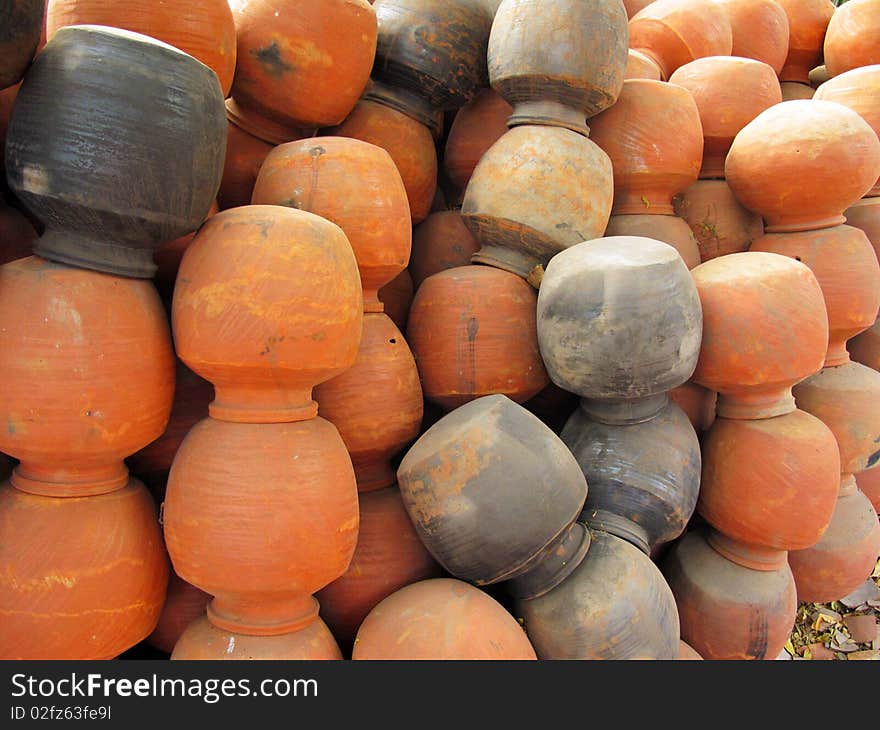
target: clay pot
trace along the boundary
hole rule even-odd
[[[37,47],[43,22],[44,12],[44,0],[11,0],[4,4],[3,25],[0,35],[0,89],[4,89],[15,84],[21,79],[31,62]]]
[[[177,354],[191,369],[215,385],[216,397],[209,409],[211,416],[225,420],[255,423],[285,422],[315,417],[317,406],[311,397],[311,388],[351,368],[357,355],[363,316],[362,292],[355,257],[341,228],[311,213],[279,206],[249,206],[221,212],[205,222],[184,256],[175,287],[172,318]]]
[[[163,299],[171,300],[178,270],[183,256],[195,236],[196,230],[178,238],[161,244],[154,253],[153,258],[157,268],[154,278],[154,283]],[[215,201],[209,211],[206,219],[219,212],[219,207]]]
[[[656,0],[629,20],[629,45],[654,59],[660,67],[664,79],[668,79],[677,68],[701,57],[730,55],[733,47],[733,31],[727,13],[721,11],[713,0]]]
[[[48,228],[34,246],[34,252],[49,259],[119,275],[149,278],[154,274],[153,250],[161,243],[194,230],[204,220],[217,193],[222,172],[225,125],[220,87],[215,73],[193,58],[163,43],[126,31],[96,26],[63,27],[36,59],[17,97],[7,136],[7,179],[15,194]]]
[[[27,218],[16,209],[5,204],[0,197],[0,265],[8,263],[31,255],[33,243],[39,236]]]
[[[526,596],[541,595],[562,581],[577,566],[589,547],[589,535],[583,526],[575,523],[587,493],[586,482],[577,462],[561,440],[537,418],[504,396],[494,394],[464,405],[439,420],[411,447],[397,471],[402,499],[419,537],[434,557],[450,574],[481,586],[514,579],[513,592]]]
[[[417,290],[410,312],[406,335],[415,356],[425,398],[449,410],[485,395],[502,393],[520,404],[535,395],[550,382],[539,352],[535,321],[536,293],[525,281],[510,273],[487,266],[466,266],[446,270],[427,278]]]
[[[840,457],[833,433],[817,418],[798,409],[782,416],[757,420],[739,420],[718,418],[703,440],[703,462],[698,511],[714,527],[729,537],[754,547],[764,547],[776,550],[799,550],[817,543],[831,520],[840,482]]]
[[[785,81],[781,83],[782,101],[808,100],[813,98],[816,90],[811,86],[805,83],[789,81]]]
[[[880,200],[873,198],[865,198],[858,201],[848,208],[844,213],[848,225],[858,228],[865,232],[880,260]]]
[[[146,640],[149,645],[163,652],[170,654],[187,627],[194,621],[204,615],[211,596],[186,582],[171,570],[166,598],[156,627]]]
[[[22,461],[11,478],[15,488],[56,497],[113,491],[125,485],[129,475],[122,460],[159,437],[167,426],[174,388],[174,361],[167,319],[155,289],[150,282],[119,278],[30,257],[0,266],[0,329],[12,345],[0,349],[0,381],[6,384],[0,391],[0,412],[6,414],[7,426],[0,431],[0,450]]]
[[[717,414],[727,418],[767,418],[790,413],[795,407],[790,387],[822,368],[828,341],[828,320],[821,288],[812,271],[804,264],[777,254],[746,252],[719,257],[696,267],[692,273],[701,301],[703,317],[702,347],[692,381],[719,393]]]
[[[541,355],[553,383],[586,399],[605,401],[630,401],[634,412],[644,410],[647,418],[666,404],[659,395],[689,379],[700,354],[702,319],[696,288],[685,264],[673,247],[642,237],[609,237],[581,243],[555,257],[547,269],[539,291],[537,307],[538,337]]]
[[[165,541],[176,572],[183,579],[214,596],[208,608],[209,619],[217,628],[250,635],[276,635],[301,630],[317,619],[318,605],[312,595],[344,573],[354,552],[358,530],[357,489],[350,459],[335,426],[318,417],[301,422],[270,424],[230,423],[208,418],[193,427],[178,450],[168,480],[164,512]]]
[[[828,25],[824,40],[824,60],[831,76],[836,76],[858,67],[880,64],[880,3],[876,0],[849,0],[845,6],[837,7]]]
[[[540,124],[560,126],[586,135],[590,132],[584,121],[614,104],[621,91],[627,62],[627,16],[621,3],[604,0],[559,0],[543,5],[527,0],[506,0],[496,13],[488,48],[489,79],[492,87],[514,107],[508,122],[509,126]]]
[[[224,0],[187,0],[183,2],[158,3],[146,0],[52,0],[48,5],[46,20],[47,35],[50,40],[60,28],[72,25],[95,25],[116,27],[150,36],[175,47],[194,57],[213,70],[218,77],[224,98],[229,94],[236,66],[236,31],[229,3]]]
[[[316,619],[306,627],[294,632],[271,636],[249,635],[237,633],[215,626],[205,616],[194,621],[180,637],[170,658],[174,660],[301,660],[343,660],[342,654],[336,641],[323,621]]]
[[[321,137],[285,144],[275,148],[264,161],[254,188],[252,202],[257,205],[281,205],[310,212],[337,224],[344,232],[355,254],[363,288],[364,312],[382,312],[383,308],[376,292],[405,268],[409,260],[412,232],[410,214],[405,189],[392,159],[384,149],[368,143],[344,137]]]
[[[702,387],[691,381],[689,381],[667,392],[669,399],[685,412],[695,430],[699,434],[708,430],[715,421],[716,411],[717,393]]]
[[[782,651],[794,624],[797,607],[795,583],[784,552],[762,564],[749,560],[749,550],[716,532],[700,529],[689,532],[673,546],[662,563],[662,570],[675,597],[681,624],[681,637],[706,660],[773,659]]]
[[[677,659],[680,660],[702,660],[703,658],[691,647],[685,641],[679,641],[679,653]]]
[[[634,237],[649,238],[668,244],[677,250],[689,270],[700,264],[700,251],[693,232],[686,222],[679,217],[667,215],[634,215],[612,215],[605,232],[605,237]]]
[[[870,501],[876,512],[880,513],[880,469],[873,468],[855,475],[858,488]]]
[[[286,127],[310,128],[339,124],[349,114],[367,85],[376,51],[377,27],[376,13],[366,0],[326,0],[319,3],[280,3],[267,0],[250,0],[232,5],[237,37],[237,62],[232,94],[235,103],[231,109],[234,121],[245,130],[264,138],[258,129],[269,128],[279,137],[276,144],[298,138],[295,130],[285,134]]]
[[[878,54],[877,65],[869,66],[848,71],[822,84],[813,98],[840,103],[858,113],[880,137],[880,45],[878,45]],[[880,181],[876,181],[871,191],[866,194],[870,196],[880,196]],[[880,12],[880,3],[877,8]]]
[[[731,56],[753,59],[766,63],[771,67],[775,75],[779,74],[787,58],[790,34],[788,17],[785,10],[774,0],[714,0],[726,13],[731,24],[733,42]]]
[[[379,301],[383,303],[386,315],[393,321],[398,330],[405,331],[414,294],[413,282],[408,270],[404,270],[378,291]]]
[[[580,519],[592,527],[625,539],[647,554],[658,545],[676,539],[683,531],[695,508],[700,487],[700,443],[684,411],[668,401],[659,414],[647,420],[632,416],[626,408],[607,404],[579,409],[570,418],[560,436],[578,461],[589,486],[588,496]]]
[[[768,234],[752,243],[751,250],[782,254],[802,262],[813,271],[822,289],[829,321],[829,342],[824,367],[841,365],[850,361],[845,342],[872,325],[880,308],[880,270],[874,250],[864,232],[851,226],[842,225],[831,228],[793,233]]]
[[[346,655],[350,656],[352,646],[358,630],[368,613],[385,598],[407,585],[440,575],[442,571],[420,541],[403,505],[399,492],[395,487],[359,495],[360,523],[356,550],[347,571],[339,578],[317,594],[321,616],[331,629]]]
[[[624,80],[637,79],[646,79],[660,81],[662,80],[662,75],[659,67],[653,59],[641,52],[630,49],[628,52],[628,57],[627,64],[624,76]]]
[[[479,245],[465,225],[458,211],[444,211],[432,214],[413,231],[412,252],[410,257],[409,268],[414,287],[418,289],[424,280],[439,272],[469,264],[471,256],[479,249]]]
[[[260,168],[274,145],[250,134],[230,121],[228,125],[227,147],[223,174],[217,200],[221,210],[247,205],[250,203],[253,190]]]
[[[460,191],[464,191],[477,164],[485,153],[508,129],[506,122],[512,111],[512,107],[497,93],[491,89],[482,89],[473,100],[461,108],[456,115],[448,134],[443,161],[445,171],[451,183]]]
[[[699,180],[673,199],[675,213],[688,223],[698,244],[701,261],[705,262],[720,256],[747,251],[752,242],[763,235],[764,227],[760,216],[749,211],[741,205],[725,180]]]
[[[802,602],[828,602],[839,600],[853,592],[869,578],[880,554],[880,522],[875,508],[870,501],[857,487],[853,477],[849,476],[842,485],[831,522],[820,541],[808,549],[790,552],[788,560],[797,586],[798,600]]]
[[[517,601],[515,615],[522,618],[524,627],[540,659],[673,659],[677,656],[680,628],[673,595],[658,569],[649,558],[624,540],[599,531],[593,531],[591,545],[587,556],[567,579],[548,593],[535,599]]]
[[[672,197],[692,184],[698,178],[703,152],[703,140],[699,112],[691,94],[684,88],[671,84],[647,80],[630,80],[625,82],[617,104],[591,121],[591,137],[611,158],[614,177],[614,214],[673,214]],[[590,240],[586,234],[581,240]]]
[[[365,492],[393,485],[396,481],[395,470],[389,461],[418,436],[423,414],[423,400],[418,371],[413,355],[399,330],[385,314],[366,314],[363,320],[363,331],[357,358],[350,369],[316,387],[314,393],[321,415],[337,427],[351,457],[360,491]]]
[[[704,141],[700,179],[723,178],[725,159],[736,135],[761,112],[782,101],[781,89],[774,69],[764,63],[745,58],[725,57],[710,57],[696,60],[678,69],[670,78],[670,82],[686,88],[692,95],[699,111]],[[760,0],[778,8],[773,0]],[[730,0],[737,3],[743,0]]]
[[[580,134],[557,126],[516,126],[500,138],[480,160],[467,187],[462,206],[462,218],[483,247],[471,260],[504,269],[525,278],[538,266],[545,266],[556,253],[583,240],[601,236],[606,227],[611,210],[613,190],[612,165],[607,155],[594,143]]]
[[[400,589],[383,600],[368,615],[358,631],[352,655],[353,660],[533,660],[537,657],[526,634],[517,622],[499,603],[482,591],[461,581],[444,578],[420,581]]]
[[[148,636],[156,625],[164,601],[168,574],[168,560],[163,548],[156,506],[142,483],[132,479],[126,485],[107,493],[84,492],[81,496],[63,498],[29,494],[5,484],[0,487],[0,607],[5,619],[0,624],[0,655],[4,659],[112,659]]]
[[[827,27],[836,8],[830,0],[775,0],[785,11],[789,20],[789,44],[788,55],[780,74],[781,82],[792,81],[807,84],[809,80],[808,72],[820,62]]]
[[[385,105],[362,99],[341,125],[325,130],[326,134],[358,139],[386,149],[397,167],[406,190],[413,224],[419,223],[429,215],[436,188],[438,165],[434,141],[429,129],[405,114]]]
[[[878,319],[873,326],[854,338],[848,341],[847,346],[849,352],[852,360],[867,366],[875,370],[880,371],[880,319]]]

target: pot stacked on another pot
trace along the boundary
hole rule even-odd
[[[831,0],[775,0],[785,10],[789,21],[789,46],[787,58],[779,74],[783,99],[788,101],[812,98],[814,93],[810,80],[810,72],[817,67],[822,58],[824,41],[829,24],[835,12],[835,7]]]

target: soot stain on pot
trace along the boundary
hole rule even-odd
[[[275,78],[281,78],[286,73],[295,71],[295,67],[282,59],[281,51],[276,41],[265,47],[251,51],[268,74]]]

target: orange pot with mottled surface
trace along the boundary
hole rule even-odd
[[[659,65],[651,58],[645,54],[639,51],[629,49],[626,70],[624,76],[624,80],[635,79],[646,79],[659,81],[663,80]]]
[[[413,231],[413,241],[409,269],[416,290],[426,278],[445,270],[469,264],[472,255],[480,248],[479,244],[464,224],[459,212],[451,210],[433,213]]]
[[[0,486],[0,630],[0,659],[111,659],[143,640],[156,626],[165,598],[169,570],[155,504],[142,483],[132,479],[118,489],[104,493],[83,487],[70,497],[53,497],[26,493],[6,483]]]
[[[386,598],[371,611],[362,624],[355,640],[352,659],[360,660],[535,660],[535,652],[521,626],[499,603],[478,588],[458,580],[439,578],[418,582],[401,589]]]
[[[858,488],[870,501],[875,511],[880,513],[880,469],[876,468],[872,468],[855,475]]]
[[[787,58],[790,34],[788,17],[781,5],[774,0],[714,0],[727,15],[730,21],[732,30],[732,56],[753,59],[766,63],[771,67],[775,75],[779,74]]]
[[[358,528],[358,505],[355,478],[350,459],[336,427],[320,417],[293,423],[264,424],[232,423],[207,418],[192,428],[178,451],[168,479],[164,512],[165,543],[179,577],[214,596],[207,610],[210,621],[220,629],[252,635],[278,635],[303,629],[318,617],[318,605],[312,595],[344,573],[354,552]]]
[[[691,381],[689,381],[667,392],[668,397],[685,412],[695,430],[699,434],[710,429],[715,420],[716,412],[717,393],[707,389]]]
[[[691,93],[679,86],[651,80],[630,80],[625,82],[617,104],[591,121],[591,138],[611,157],[614,179],[614,214],[673,214],[672,197],[692,184],[698,178],[703,152],[703,139],[699,111]],[[591,240],[586,234],[581,240]]]
[[[867,366],[875,370],[880,371],[880,318],[870,328],[854,338],[848,341],[847,348],[850,354],[852,360]]]
[[[648,214],[644,215],[635,214],[629,215],[612,215],[605,232],[605,237],[618,236],[631,236],[651,238],[671,245],[677,250],[689,270],[701,264],[699,248],[693,232],[686,222],[677,216]]]
[[[414,289],[413,282],[408,269],[404,270],[378,291],[379,301],[383,303],[386,314],[400,331],[405,331],[410,309],[414,295]]]
[[[177,355],[195,372],[215,385],[216,396],[208,411],[216,419],[254,423],[285,422],[315,417],[318,408],[311,396],[312,387],[349,369],[356,359],[362,324],[363,296],[355,257],[344,233],[338,226],[311,213],[279,206],[248,206],[221,212],[203,225],[183,258],[175,287],[172,319]]]
[[[383,308],[377,297],[377,291],[405,268],[409,260],[412,232],[410,213],[405,190],[399,173],[389,154],[381,147],[345,137],[320,137],[281,145],[270,152],[262,166],[253,191],[252,202],[256,205],[278,205],[308,211],[337,224],[344,232],[354,252],[359,267],[365,312],[382,312]]]
[[[789,20],[789,45],[787,58],[780,74],[781,81],[792,81],[809,84],[809,73],[820,61],[827,27],[836,8],[830,0],[775,0],[785,11]]]
[[[550,383],[538,347],[536,324],[536,293],[524,280],[510,273],[489,266],[467,266],[447,270],[426,279],[417,291],[408,321],[407,338],[416,358],[425,398],[450,410],[482,396],[500,393],[519,403],[527,401]]]
[[[226,153],[223,175],[217,198],[218,205],[221,210],[247,205],[250,203],[253,190],[260,168],[274,145],[247,132],[229,120]],[[295,135],[291,139],[297,139],[302,135]]]
[[[761,113],[738,134],[732,145],[725,164],[725,176],[733,192],[745,207],[763,216],[767,223],[766,232],[789,232],[831,227],[846,222],[842,212],[871,189],[880,174],[880,141],[874,131],[859,114],[838,103],[818,100],[779,103]]]
[[[186,628],[194,621],[204,615],[211,596],[183,580],[175,572],[171,571],[166,598],[156,627],[146,640],[149,645],[159,650],[170,654]]]
[[[351,457],[360,491],[365,492],[393,485],[396,481],[395,469],[389,461],[418,436],[423,414],[423,399],[419,375],[413,355],[402,334],[387,315],[381,314],[365,314],[360,348],[354,365],[342,374],[316,387],[314,393],[321,415],[337,427]]]
[[[828,25],[824,40],[824,59],[830,74],[835,76],[856,68],[880,63],[880,2],[876,0],[851,0],[837,8]]]
[[[702,304],[703,331],[700,355],[692,381],[719,393],[718,415],[729,418],[767,418],[791,412],[795,407],[790,387],[821,369],[828,342],[828,320],[821,288],[813,272],[804,264],[777,254],[746,252],[716,258],[697,267],[692,272]]]

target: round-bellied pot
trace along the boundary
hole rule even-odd
[[[646,79],[659,81],[663,80],[659,65],[651,58],[645,54],[639,51],[629,49],[627,64],[624,76],[624,80],[635,79]]]
[[[408,269],[404,270],[378,291],[378,298],[383,304],[387,315],[401,332],[405,331],[412,301],[414,297],[414,291],[413,282]]]
[[[448,269],[468,265],[471,257],[479,248],[479,244],[464,224],[459,211],[451,210],[433,213],[413,231],[412,250],[408,267],[412,278],[414,288],[418,289],[424,280],[435,274]]]
[[[170,654],[186,628],[194,621],[204,615],[211,596],[183,580],[171,570],[166,598],[156,627],[146,640],[149,645],[159,650]]]
[[[850,0],[844,5],[837,8],[830,20],[824,40],[824,60],[830,75],[836,76],[856,68],[880,63],[880,2],[876,0]]]
[[[8,263],[31,255],[34,241],[38,238],[38,234],[25,216],[15,208],[6,205],[0,197],[0,265]]]
[[[34,56],[43,24],[45,6],[43,0],[10,0],[4,4],[0,29],[0,89],[4,89],[17,83],[23,76]]]
[[[9,184],[19,198],[48,228],[34,246],[34,253],[54,260],[120,275],[148,278],[154,274],[153,250],[160,244],[192,231],[204,220],[218,191],[222,172],[226,125],[223,116],[223,97],[216,74],[187,54],[143,35],[101,26],[77,26],[60,29],[37,57],[17,97],[7,135],[6,165]]]
[[[685,383],[670,390],[667,394],[671,401],[680,407],[688,417],[696,432],[700,434],[708,430],[714,422],[716,417],[716,409],[717,393],[707,389],[691,381]]]
[[[221,212],[204,223],[181,262],[174,294],[172,321],[178,356],[194,371],[215,385],[216,396],[208,411],[214,418],[253,423],[281,422],[312,418],[318,409],[311,397],[312,387],[339,374],[353,365],[357,354],[363,318],[363,297],[355,256],[341,228],[309,212],[278,206],[248,206]]]
[[[6,483],[0,487],[0,611],[4,617],[0,625],[0,658],[5,659],[112,659],[148,636],[155,627],[164,603],[169,570],[154,502],[141,482],[133,479],[121,487],[105,494],[84,489],[75,497],[53,497],[26,493]]]
[[[591,121],[591,138],[612,160],[614,180],[613,214],[673,214],[672,197],[688,188],[698,178],[703,152],[703,139],[699,111],[692,95],[682,87],[657,81],[637,79],[625,81],[619,98],[614,106]],[[581,240],[590,240],[585,234]]]
[[[844,213],[848,225],[862,229],[869,238],[880,260],[880,198],[867,197],[858,201],[848,208]]]
[[[835,11],[835,7],[831,0],[775,0],[786,12],[789,22],[789,48],[785,63],[779,75],[782,82],[799,82],[805,84],[809,84],[809,73],[819,62],[822,55],[824,39],[829,22]]]
[[[227,143],[223,174],[217,200],[221,210],[242,206],[250,204],[253,188],[262,165],[274,145],[249,133],[230,121],[228,125]]]
[[[605,237],[633,237],[648,238],[668,244],[677,250],[689,270],[701,263],[699,247],[693,232],[686,222],[677,216],[644,214],[630,214],[628,215],[612,215],[605,232]]]
[[[867,366],[875,370],[880,371],[880,319],[875,321],[874,325],[859,335],[847,342],[847,348],[850,354],[852,360]]]
[[[872,468],[855,475],[858,488],[869,500],[874,508],[875,512],[880,513],[880,469],[876,468]]]
[[[784,81],[780,83],[783,101],[808,100],[813,98],[816,90],[811,86],[805,83],[790,81]]]
[[[372,609],[359,629],[352,654],[353,660],[535,660],[535,652],[521,626],[499,603],[481,590],[461,581],[447,578],[437,578],[421,581],[397,590]]]
[[[732,27],[732,47],[731,56],[753,59],[766,63],[771,67],[775,75],[779,74],[787,58],[790,36],[788,16],[782,6],[774,0],[714,0],[727,15]]]

